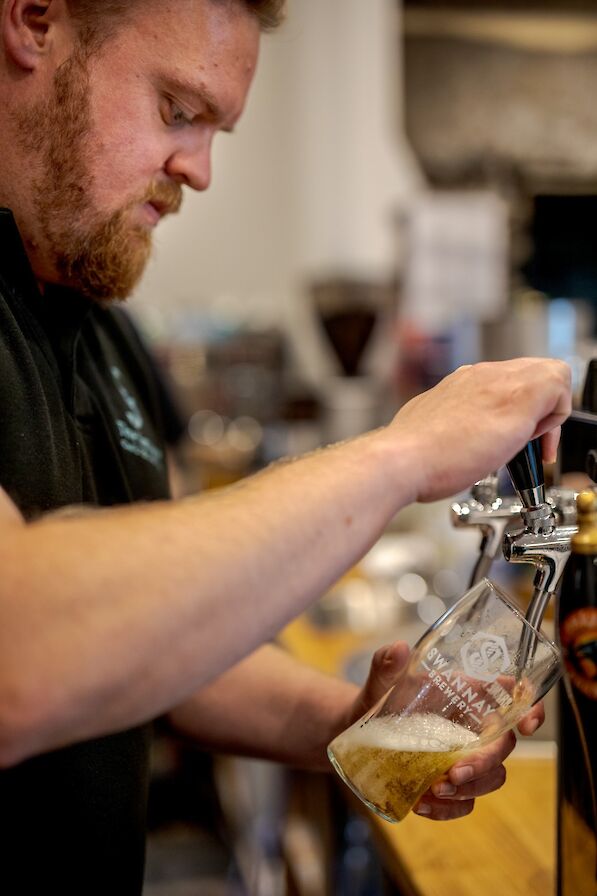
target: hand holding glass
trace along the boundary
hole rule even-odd
[[[541,699],[558,679],[563,669],[557,647],[541,632],[532,627],[521,612],[495,585],[484,578],[429,628],[416,645],[399,680],[377,705],[332,741],[327,750],[333,766],[348,786],[375,812],[390,822],[401,821],[432,783],[467,753],[477,750],[515,726],[534,704]],[[530,653],[523,647],[530,642],[533,646]]]

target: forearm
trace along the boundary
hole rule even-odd
[[[101,512],[80,518],[53,518],[28,526],[5,526],[0,545],[0,742],[1,755],[10,763],[12,743],[17,758],[60,744],[125,727],[165,712],[256,648],[317,597],[373,543],[393,513],[411,497],[400,484],[399,462],[387,452],[386,442],[375,434],[269,470],[229,492],[209,494],[180,503],[151,505]]]
[[[432,390],[406,404],[390,426],[356,440],[277,467],[244,482],[240,488],[187,501],[110,510],[77,519],[52,518],[26,527],[16,520],[5,495],[0,496],[0,766],[69,742],[124,728],[168,711],[259,646],[314,600],[373,544],[391,517],[410,500],[436,500],[458,491],[510,459],[527,440],[561,423],[570,411],[570,370],[560,362],[522,359],[459,369]]]
[[[177,732],[214,751],[276,760],[297,767],[319,770],[329,770],[325,747],[341,728],[349,707],[353,705],[359,692],[357,687],[338,678],[325,675],[297,661],[276,646],[265,645],[169,713],[170,722]]]

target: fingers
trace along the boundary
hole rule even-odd
[[[459,787],[455,786],[446,780],[436,782],[423,796],[413,811],[432,820],[451,820],[463,817],[469,814],[474,807],[476,798],[489,794],[502,787],[506,780],[506,770],[503,765],[499,765],[487,774]]]
[[[458,787],[489,774],[502,763],[510,754],[516,745],[516,738],[513,732],[509,731],[484,748],[464,758],[450,769],[447,774],[448,780]]]
[[[475,799],[493,792],[503,786],[506,780],[506,768],[501,764],[481,776],[459,786],[455,785],[447,778],[434,783],[430,789],[425,793],[413,811],[432,820],[451,820],[463,817],[471,812],[474,807]]]
[[[358,697],[354,710],[354,719],[358,718],[380,700],[395,683],[400,673],[407,663],[410,653],[410,649],[407,643],[398,641],[390,645],[379,648],[373,656],[369,673],[367,680]]]
[[[545,722],[545,710],[543,701],[539,701],[520,721],[518,724],[518,731],[524,736],[530,736],[535,733],[540,726]]]
[[[474,808],[474,800],[463,800],[459,802],[436,799],[432,794],[425,794],[413,811],[417,814],[434,821],[445,821],[454,820],[464,817],[472,812]]]
[[[531,438],[548,436],[543,445],[544,458],[553,460],[559,439],[558,429],[569,416],[572,410],[571,370],[567,363],[557,360],[535,359],[522,358],[503,364],[503,388],[511,390],[509,399],[513,420],[517,417],[520,424],[533,418],[536,422]]]
[[[555,428],[546,433],[541,437],[542,451],[543,459],[545,463],[555,463],[557,456],[557,451],[561,434],[561,426],[556,426]]]
[[[550,417],[546,418],[547,424],[544,431],[561,425],[569,416],[572,411],[572,372],[570,366],[562,361],[556,362],[552,361],[552,367],[557,364],[557,371],[559,379],[559,384],[558,397],[555,406],[552,407]]]
[[[502,787],[506,780],[506,770],[504,765],[500,764],[488,773],[465,784],[457,786],[446,780],[435,782],[431,787],[429,793],[435,797],[448,801],[460,801],[473,799],[490,793]]]
[[[555,461],[560,435],[560,427],[569,416],[572,410],[571,368],[563,362],[551,361],[550,366],[552,378],[549,389],[540,379],[533,388],[541,388],[543,400],[549,404],[545,408],[545,415],[539,419],[532,438],[542,436],[543,457],[546,462],[551,462]]]
[[[487,362],[459,368],[426,393],[421,393],[401,408],[387,434],[392,438],[397,432],[411,451],[415,445],[417,475],[409,481],[415,500],[427,502],[451,495],[509,461],[529,439],[542,437],[543,453],[546,460],[554,460],[559,438],[559,428],[571,411],[571,372],[569,366],[556,360],[522,358],[503,362]],[[484,420],[484,427],[475,427],[471,421]]]
[[[512,751],[516,743],[516,738],[512,732],[508,732],[496,741],[452,767],[444,777],[435,782],[423,796],[413,811],[432,820],[451,820],[463,817],[471,812],[476,798],[486,795],[502,787],[506,780],[506,770],[502,762]]]

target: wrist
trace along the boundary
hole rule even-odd
[[[401,431],[397,423],[393,422],[368,434],[366,438],[370,440],[372,450],[376,455],[375,460],[386,473],[385,484],[387,491],[394,499],[396,506],[394,512],[409,504],[416,502],[420,493],[424,490],[424,465],[421,461],[421,441]]]

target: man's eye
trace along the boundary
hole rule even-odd
[[[191,118],[174,102],[168,99],[165,103],[165,107],[162,115],[166,124],[172,126],[178,126],[192,123]]]

